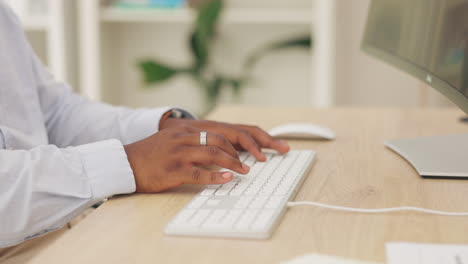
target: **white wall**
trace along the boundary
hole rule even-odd
[[[27,30],[26,35],[31,44],[31,45],[38,56],[44,63],[48,63],[47,48],[47,38],[46,33],[38,31],[32,32],[34,31],[28,31]]]
[[[367,17],[370,0],[339,0],[337,7],[337,103],[341,105],[380,106],[417,106],[421,105],[421,101],[427,93],[428,101],[428,105],[435,106],[453,105],[436,91],[431,88],[422,89],[420,81],[413,77],[364,53],[360,49],[361,42]]]
[[[63,0],[63,8],[66,13],[63,18],[64,22],[55,22],[63,19],[59,18],[52,18],[51,11],[47,8],[53,4],[61,4],[62,2],[58,1],[49,1],[48,6],[44,3],[48,0],[41,0],[36,2],[31,1],[32,6],[27,10],[32,9],[27,13],[20,16],[24,24],[24,29],[27,37],[30,42],[32,47],[44,64],[51,66],[50,71],[58,76],[58,79],[62,80],[65,79],[73,88],[78,88],[79,84],[78,79],[79,75],[78,68],[77,54],[78,48],[77,42],[78,38],[77,28],[76,4],[76,0]],[[43,28],[36,27],[34,24],[43,19],[46,20],[55,21],[48,25]],[[29,20],[30,16],[37,19]],[[62,10],[61,6],[55,10]],[[64,70],[62,64],[67,66]],[[62,53],[62,47],[65,51]]]

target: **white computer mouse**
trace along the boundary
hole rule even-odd
[[[328,128],[308,123],[287,123],[289,124],[284,124],[269,130],[270,135],[276,138],[301,139],[317,139],[332,140],[336,138],[336,133],[332,130]]]

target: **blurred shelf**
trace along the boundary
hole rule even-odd
[[[30,31],[47,31],[49,28],[49,17],[46,15],[31,15],[27,17],[22,17],[21,19],[24,29]]]
[[[224,23],[237,24],[285,24],[310,25],[313,21],[313,10],[301,9],[276,9],[232,8],[227,10],[222,19]],[[127,9],[112,7],[107,7],[102,9],[100,15],[103,22],[137,23],[146,22],[189,23],[193,21],[195,13],[189,8],[167,9]]]

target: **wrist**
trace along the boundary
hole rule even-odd
[[[127,145],[124,145],[124,149],[126,153],[128,161],[133,172],[134,180],[135,182],[136,192],[141,192],[141,184],[139,178],[140,173],[138,163],[138,159],[136,145],[135,143]]]
[[[171,119],[172,114],[172,110],[167,112],[161,117],[161,118],[159,122],[159,130],[161,130],[167,128],[167,122],[170,118]]]
[[[185,123],[188,120],[195,120],[196,118],[188,112],[185,111],[177,108],[174,108],[164,114],[162,118],[160,120],[159,126],[159,130]]]
[[[185,119],[179,119],[171,117],[170,117],[165,120],[160,128],[160,130],[168,128],[176,127],[181,125],[188,124],[189,120]]]

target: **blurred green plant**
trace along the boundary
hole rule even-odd
[[[141,61],[139,65],[143,75],[146,85],[161,83],[181,74],[188,74],[196,81],[203,90],[206,100],[206,112],[209,112],[216,104],[222,89],[226,87],[232,89],[235,95],[239,96],[242,89],[248,82],[252,80],[252,72],[256,64],[265,56],[272,52],[286,49],[297,48],[310,48],[312,44],[312,39],[309,35],[281,41],[267,45],[256,50],[248,56],[243,66],[243,71],[239,76],[233,77],[218,72],[210,66],[211,48],[215,40],[217,27],[221,14],[224,8],[222,0],[211,0],[202,2],[197,8],[198,12],[193,31],[190,36],[189,43],[190,48],[193,58],[193,63],[186,67],[178,67],[159,61],[153,59]]]

